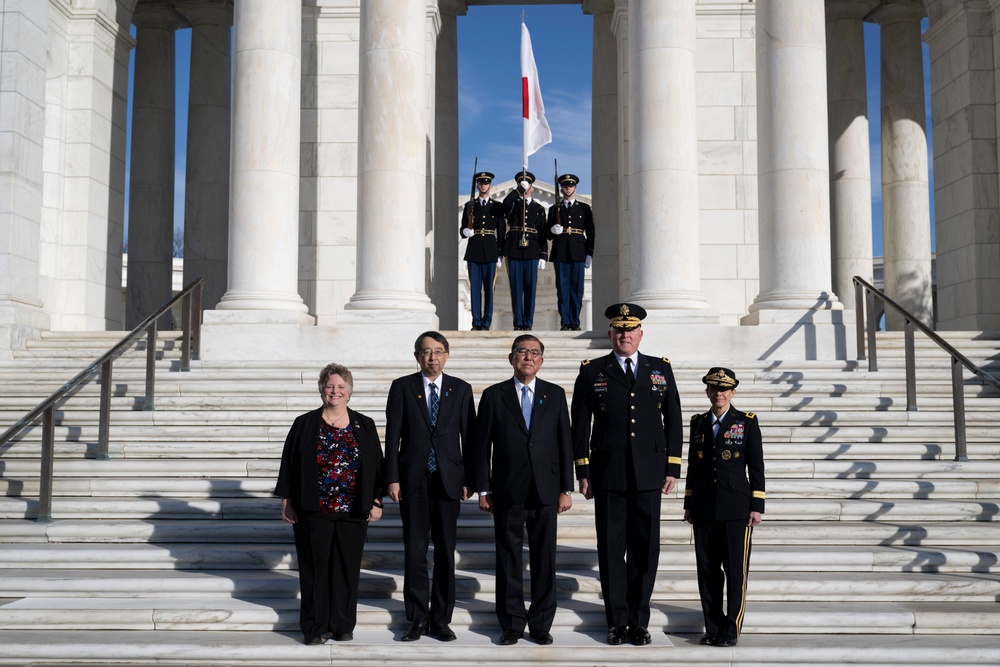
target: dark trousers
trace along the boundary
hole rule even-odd
[[[538,260],[508,260],[508,274],[510,286],[513,317],[513,326],[532,328],[535,301],[538,267]]]
[[[580,327],[580,314],[583,299],[585,262],[554,262],[557,292],[557,302],[562,326],[575,327]]]
[[[445,492],[438,472],[422,475],[416,488],[407,487],[401,488],[402,498],[400,504],[404,546],[404,607],[408,621],[435,626],[451,622],[455,601],[455,557],[457,522],[460,511],[460,501],[449,498]],[[430,540],[434,540],[432,589],[427,570],[427,554]]]
[[[556,559],[557,506],[529,502],[524,505],[511,505],[495,504],[493,513],[496,548],[496,613],[502,630],[523,631],[526,626],[533,632],[549,632],[555,617],[556,605],[555,567]],[[523,546],[525,525],[528,533],[531,589],[531,605],[525,613],[523,582]]]
[[[298,564],[301,593],[300,626],[305,637],[319,636],[326,633],[352,632],[356,624],[358,592],[363,549],[367,531],[366,519],[330,513],[298,511],[298,521],[293,526]]]
[[[699,592],[703,611],[706,633],[719,637],[739,639],[745,610],[747,573],[750,555],[752,529],[745,520],[723,521],[694,525],[694,532]],[[723,589],[725,585],[726,595],[725,612],[723,605]]]
[[[660,490],[623,492],[601,491],[595,492],[595,518],[601,585],[608,626],[648,627],[650,616],[650,600],[655,582],[660,550]]]
[[[470,281],[471,303],[473,326],[487,328],[491,326],[493,310],[493,299],[494,281],[497,267],[495,262],[486,263],[468,262],[468,268]]]

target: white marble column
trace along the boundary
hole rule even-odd
[[[357,289],[337,322],[370,322],[374,317],[384,322],[438,321],[425,291],[425,236],[427,128],[425,30],[427,0],[366,0],[361,6],[360,46],[359,147]],[[351,318],[350,311],[363,311],[356,319]]]
[[[824,0],[760,0],[757,4],[756,36],[760,283],[760,291],[743,322],[747,324],[795,320],[817,310],[842,309],[831,285],[829,152],[828,147]]]
[[[240,0],[235,5],[234,34],[228,290],[216,308],[225,311],[244,311],[237,317],[211,316],[212,321],[299,323],[312,321],[305,313],[307,309],[297,291],[299,210],[301,51],[302,32],[300,3],[268,0]]]
[[[873,271],[870,156],[865,63],[864,17],[878,3],[874,0],[827,0],[826,7],[827,77],[828,95],[830,163],[830,194],[833,288],[845,307],[855,307],[853,276],[859,276],[871,283]]]
[[[47,3],[22,3],[0,9],[0,32],[3,36],[0,55],[0,147],[0,243],[0,359],[10,359],[12,349],[21,348],[25,339],[37,337],[39,330],[48,328],[49,320],[43,311],[39,293],[40,266],[39,249],[42,196],[42,148],[44,137]]]
[[[139,3],[133,16],[136,33],[135,65],[132,112],[132,130],[128,232],[128,255],[125,327],[132,329],[171,298],[174,212],[175,116],[175,30],[187,24],[170,3]]]
[[[709,309],[700,291],[698,175],[696,75],[696,33],[695,0],[628,0],[629,101],[628,114],[629,146],[629,211],[631,268],[629,299],[652,311],[684,311]]]
[[[439,319],[439,326],[446,330],[458,329],[458,291],[455,278],[459,275],[458,244],[459,240],[456,202],[461,193],[459,184],[470,184],[472,173],[459,173],[458,128],[458,84],[457,17],[466,13],[465,0],[438,0],[440,28],[436,38],[435,60],[434,170],[433,209],[434,231],[434,247],[431,282],[432,297]]]
[[[593,15],[592,85],[592,180],[591,189],[596,228],[596,240],[591,279],[592,288],[593,322],[601,322],[605,307],[619,301],[619,182],[618,47],[612,28],[615,5],[614,0],[584,0],[583,11]]]
[[[184,231],[184,284],[200,277],[205,279],[202,301],[203,308],[213,308],[226,292],[227,276],[230,152],[230,121],[231,109],[230,80],[231,46],[230,29],[233,19],[233,0],[184,0],[176,5],[192,25],[191,44]]]
[[[933,326],[928,168],[928,151],[925,127],[924,81],[920,20],[924,17],[923,3],[918,0],[883,4],[872,16],[881,27],[881,121],[884,276],[885,292],[927,325]],[[885,320],[887,328],[900,328],[903,321],[890,313]]]

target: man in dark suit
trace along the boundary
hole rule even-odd
[[[548,213],[547,234],[552,243],[548,259],[553,262],[556,277],[557,301],[561,322],[561,330],[580,331],[580,314],[583,298],[585,269],[590,269],[595,245],[595,231],[592,210],[589,205],[576,201],[575,194],[579,178],[571,173],[557,177],[562,194],[562,201],[550,208]]]
[[[745,611],[746,585],[753,527],[761,522],[765,500],[765,475],[760,426],[755,414],[738,410],[730,404],[739,382],[731,369],[714,366],[703,379],[712,410],[691,417],[688,467],[685,487],[684,520],[693,525],[699,589],[706,631],[701,644],[729,647],[737,644]],[[722,607],[724,585],[726,590],[726,608]]]
[[[609,629],[606,641],[613,646],[627,641],[635,645],[649,644],[650,601],[656,576],[660,547],[660,495],[673,491],[680,471],[683,432],[679,397],[669,360],[640,354],[637,349],[642,338],[641,320],[647,315],[643,308],[624,302],[610,307],[604,313],[610,320],[611,355],[582,363],[574,388],[572,404],[573,436],[580,491],[588,498],[594,498],[601,585]]]
[[[470,438],[476,417],[471,387],[467,382],[442,374],[449,355],[448,341],[440,332],[430,331],[420,335],[415,342],[414,356],[420,367],[420,372],[394,380],[389,391],[386,408],[386,479],[389,496],[400,504],[405,555],[404,604],[409,625],[402,637],[402,641],[416,641],[425,633],[444,641],[454,640],[456,636],[449,626],[455,602],[455,554],[457,526],[461,500],[469,497],[464,453],[470,452]],[[429,585],[427,567],[429,536],[434,538],[433,590]]]
[[[464,257],[468,267],[470,283],[473,330],[490,330],[493,312],[493,299],[496,271],[500,264],[499,241],[504,238],[505,226],[502,204],[489,198],[494,174],[485,171],[475,174],[477,196],[465,204],[461,224],[461,233],[468,240]]]
[[[556,593],[555,578],[557,515],[572,508],[573,455],[566,396],[563,388],[535,377],[543,362],[544,346],[535,336],[527,334],[515,338],[508,359],[514,370],[513,379],[487,387],[480,400],[475,447],[474,469],[480,509],[493,514],[496,545],[496,613],[502,629],[501,645],[516,644],[527,626],[531,638],[543,646],[553,642],[550,631],[556,612]],[[528,533],[531,581],[531,607],[525,612],[522,572],[522,554],[525,525]]]
[[[547,245],[544,228],[546,216],[544,207],[532,198],[534,176],[531,172],[523,171],[514,176],[519,187],[505,198],[504,206],[507,228],[501,253],[506,257],[512,304],[514,330],[532,330],[538,272],[544,269],[547,256]]]

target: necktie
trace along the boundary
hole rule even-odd
[[[432,432],[436,427],[436,423],[438,418],[440,401],[435,382],[429,384],[430,394],[430,424]],[[429,455],[427,466],[428,471],[433,472],[437,470],[436,453],[432,443]]]
[[[717,438],[719,430],[720,425],[720,421],[716,418],[713,423],[713,438]]]
[[[522,386],[521,393],[522,393],[521,404],[522,413],[526,426],[530,429],[531,422],[532,404],[530,393],[530,389],[526,386]]]
[[[625,362],[626,366],[625,375],[630,387],[634,387],[635,379],[632,368],[632,362],[631,358],[626,358]]]

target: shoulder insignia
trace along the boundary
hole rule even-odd
[[[661,357],[662,361],[669,364],[670,362],[670,360],[666,357]]]
[[[590,363],[590,359],[586,359],[581,362],[581,365],[585,366],[589,364]]]
[[[747,418],[750,419],[755,419],[756,417],[755,413],[751,412],[746,412],[748,413],[745,413]]]
[[[690,421],[695,422],[693,421],[697,421],[700,418],[701,414],[699,413],[695,413],[697,414],[692,415]]]

